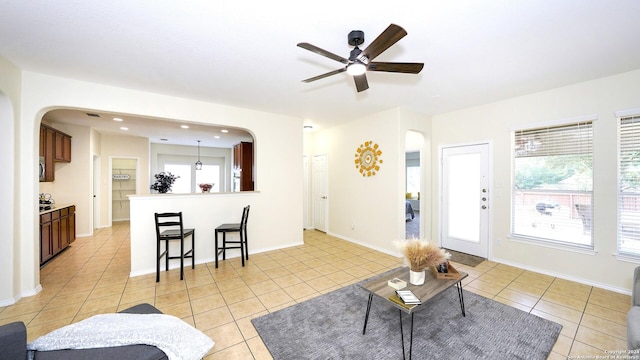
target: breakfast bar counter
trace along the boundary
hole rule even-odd
[[[215,261],[215,228],[224,223],[240,223],[244,206],[251,205],[251,215],[248,220],[247,227],[250,254],[279,249],[303,244],[301,208],[287,207],[275,212],[277,200],[259,191],[244,191],[240,192],[172,194],[129,195],[130,208],[131,270],[130,277],[156,273],[156,252],[155,213],[182,212],[184,227],[192,229],[198,234],[195,243],[195,264],[211,263]],[[227,254],[227,261],[240,256],[240,251],[230,250]],[[171,260],[168,268],[179,268],[179,261]],[[179,244],[175,243],[176,248],[170,248],[172,254],[180,253]],[[192,269],[185,268],[185,274]]]

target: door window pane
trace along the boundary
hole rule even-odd
[[[480,154],[461,154],[449,157],[449,173],[447,185],[449,192],[448,216],[449,220],[448,233],[450,237],[473,242],[479,243],[480,239],[480,211],[479,200],[481,196],[479,192],[481,187],[480,180],[478,177],[469,176],[469,174],[476,174],[480,173]]]

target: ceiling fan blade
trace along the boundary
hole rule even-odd
[[[343,68],[342,68],[335,70],[310,78],[301,81],[306,83],[314,81],[340,73],[346,71],[346,67],[345,67]]]
[[[300,43],[298,43],[297,46],[310,51],[337,61],[346,64],[350,63],[349,62],[349,60],[345,58],[325,50],[311,44],[304,42]]]
[[[367,65],[367,71],[395,72],[398,73],[404,73],[417,74],[423,69],[424,63],[409,63],[387,62],[372,62]]]
[[[361,74],[363,75],[359,75],[353,76],[355,83],[357,91],[360,92],[368,89],[369,88],[367,79],[365,74]]]
[[[388,28],[383,31],[361,54],[367,57],[371,61],[380,54],[398,41],[402,38],[407,35],[407,32],[401,27],[392,23]]]

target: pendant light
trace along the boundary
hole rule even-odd
[[[198,141],[198,159],[195,164],[195,169],[197,170],[201,170],[202,168],[202,162],[200,160],[200,140],[196,140]]]

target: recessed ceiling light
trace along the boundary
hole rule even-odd
[[[181,125],[180,127],[184,129],[188,129],[190,127],[187,125]]]
[[[225,129],[222,129],[221,132],[224,133],[228,133],[229,131]]]
[[[121,118],[116,117],[114,118],[113,119],[113,120],[118,122],[122,122],[124,120]]]
[[[120,127],[121,130],[125,130],[125,131],[130,129],[127,127]]]
[[[214,136],[215,139],[219,139],[221,137],[217,135]]]

